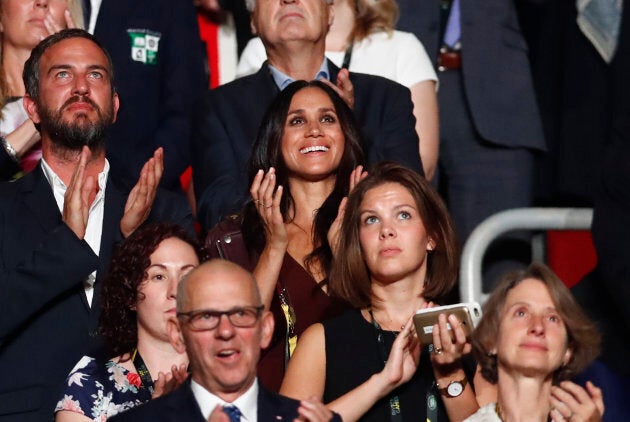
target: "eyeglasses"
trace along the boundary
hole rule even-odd
[[[215,329],[219,324],[222,316],[226,315],[231,324],[235,327],[242,328],[249,328],[255,325],[261,314],[264,308],[264,304],[258,306],[236,307],[226,311],[218,311],[209,309],[203,310],[197,310],[186,312],[178,312],[177,317],[187,317],[191,329],[197,331],[205,331]]]

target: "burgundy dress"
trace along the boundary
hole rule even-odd
[[[285,373],[285,351],[287,347],[287,321],[281,306],[280,291],[284,288],[287,300],[295,312],[295,324],[294,333],[299,337],[310,325],[337,316],[349,308],[345,302],[333,299],[324,292],[314,278],[292,257],[286,253],[279,275],[277,289],[271,302],[270,309],[274,316],[275,322],[274,333],[269,347],[262,351],[261,357],[258,367],[258,376],[263,385],[273,391],[278,391]],[[240,224],[233,218],[228,217],[208,232],[205,242],[209,254],[213,257],[220,257],[234,262],[251,271],[256,265],[256,259],[248,255],[240,229]]]

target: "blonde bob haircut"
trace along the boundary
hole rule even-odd
[[[459,262],[459,250],[451,218],[440,196],[423,176],[401,165],[391,162],[383,162],[378,164],[368,172],[368,176],[358,184],[349,196],[339,237],[338,252],[333,262],[329,283],[331,294],[341,298],[358,308],[370,306],[372,300],[380,300],[372,294],[370,271],[363,258],[359,234],[361,219],[361,204],[366,193],[372,189],[387,183],[396,183],[408,190],[414,200],[428,236],[436,243],[434,249],[428,252],[426,276],[424,282],[423,297],[427,300],[442,302],[455,286]]]

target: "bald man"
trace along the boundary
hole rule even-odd
[[[333,413],[318,401],[298,401],[270,392],[257,383],[256,368],[260,355],[260,350],[269,344],[274,328],[274,321],[271,313],[264,310],[256,282],[251,274],[236,264],[222,260],[211,260],[193,270],[179,285],[177,299],[177,319],[169,321],[169,332],[173,346],[179,351],[188,353],[192,373],[191,380],[172,393],[114,417],[114,421],[228,421],[306,421],[316,422],[341,421],[340,417]]]

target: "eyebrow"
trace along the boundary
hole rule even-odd
[[[529,308],[533,308],[534,306],[532,303],[523,301],[519,301],[513,303],[508,306],[507,305],[507,309],[511,309],[518,306],[525,306]],[[552,311],[556,313],[558,313],[557,307],[553,306],[545,306],[544,309],[546,311]]]
[[[409,204],[401,204],[396,206],[392,209],[396,210],[407,207],[413,209],[413,210],[417,210],[417,207]],[[360,214],[367,213],[378,213],[377,211],[370,209],[365,209],[360,211]]]
[[[318,108],[317,111],[322,112],[332,112],[336,114],[336,112],[334,108],[328,107],[320,107],[322,108]],[[303,109],[294,109],[296,110],[290,110],[287,114],[289,115],[294,114],[298,114],[303,113],[306,111]]]
[[[49,74],[56,70],[66,70],[75,68],[77,67],[69,64],[58,64],[50,67],[47,73]],[[101,70],[109,76],[110,73],[108,68],[105,66],[97,64],[93,64],[88,66],[87,65],[87,70]]]

